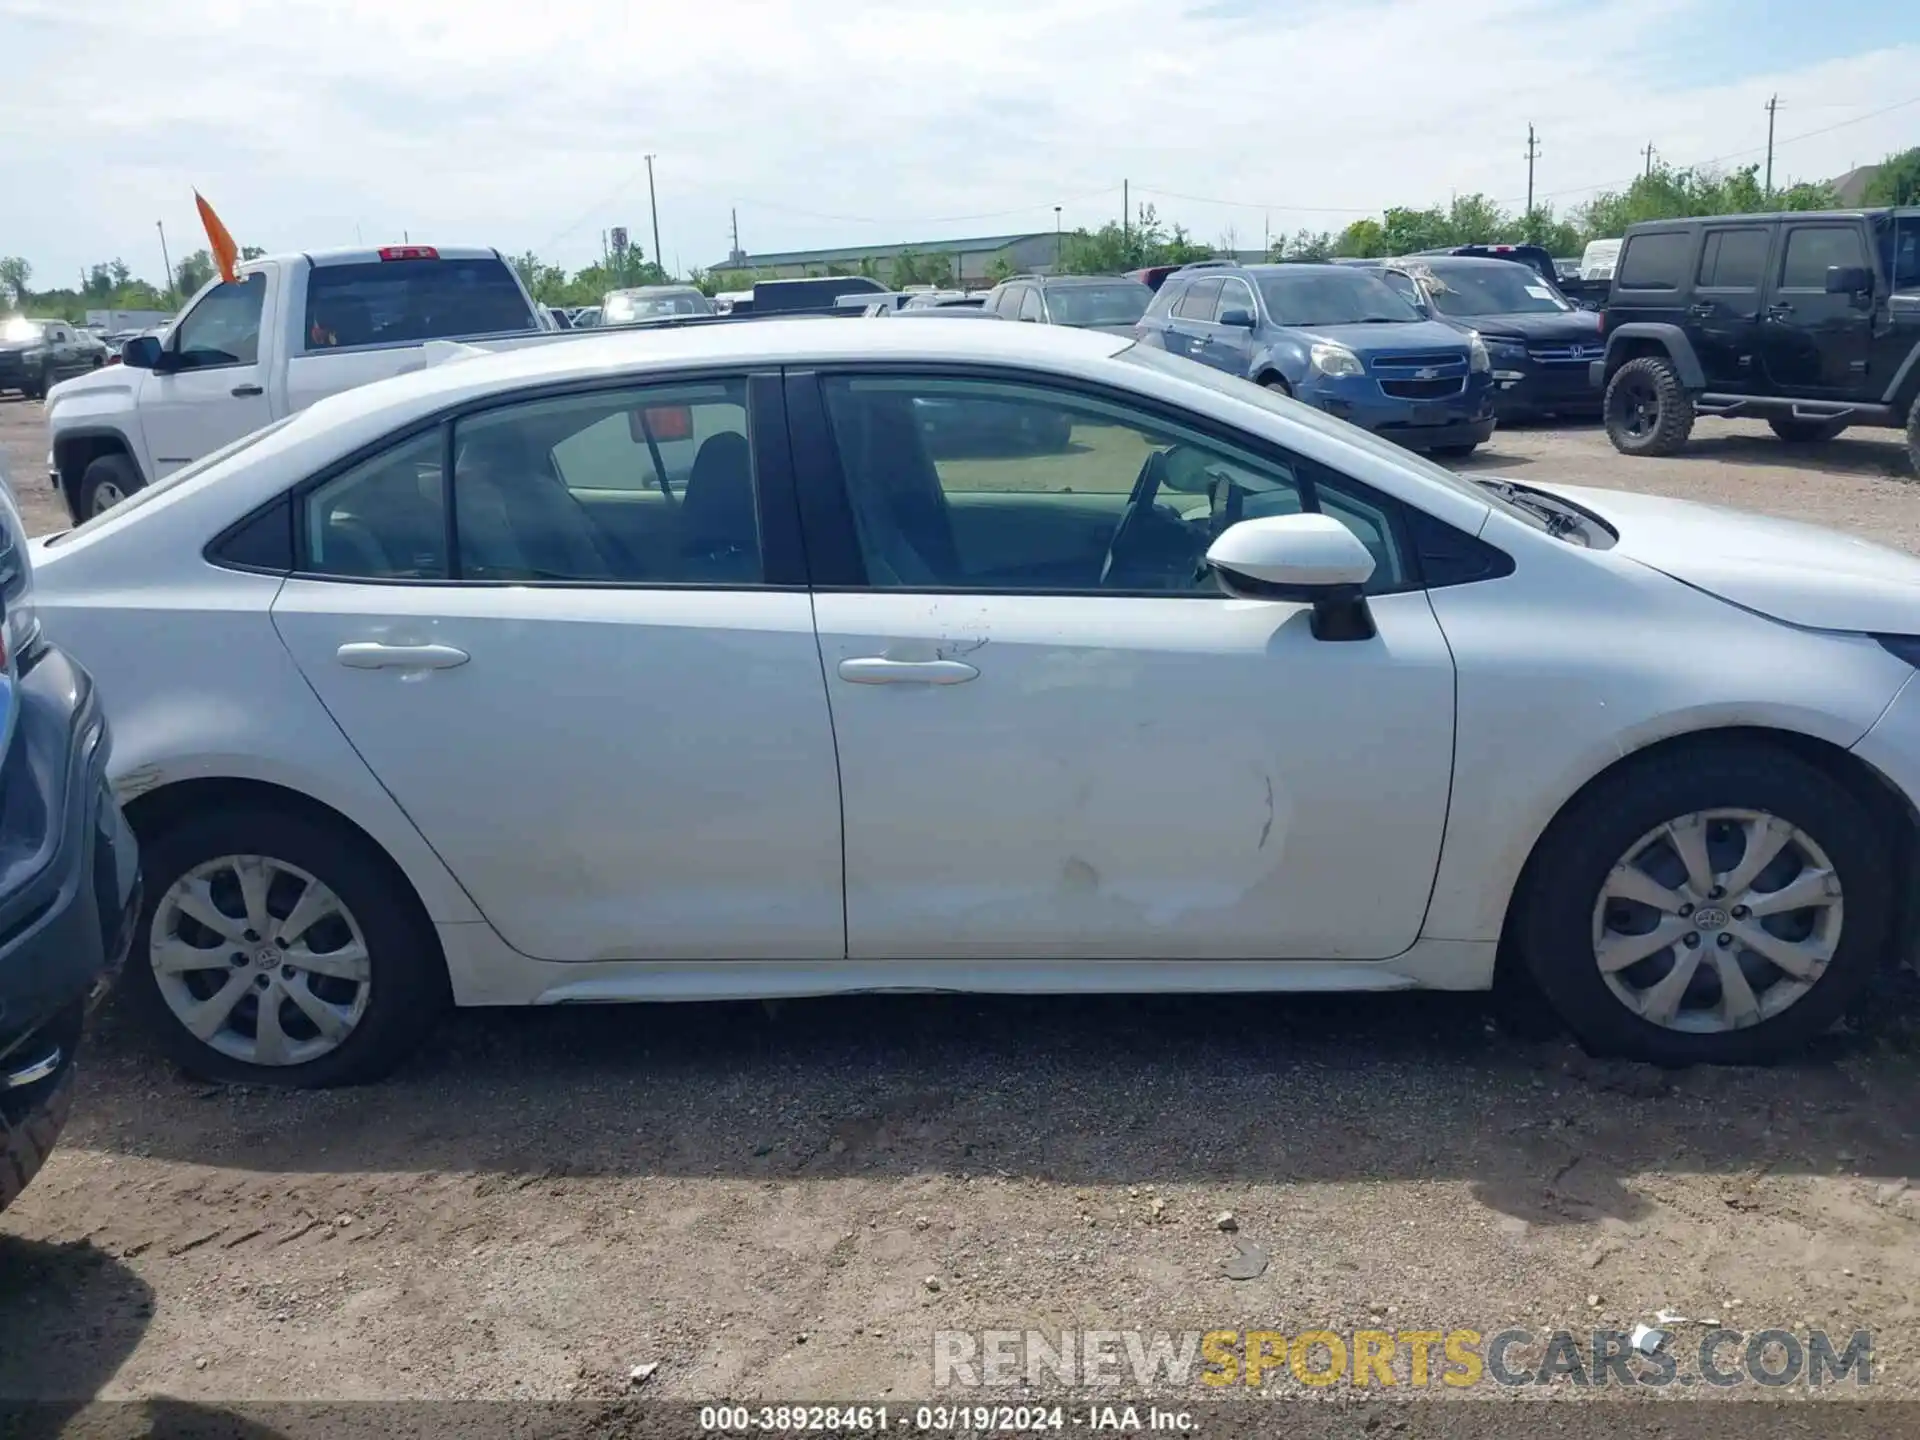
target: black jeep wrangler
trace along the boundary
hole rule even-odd
[[[1604,319],[1607,354],[1593,366],[1595,383],[1603,387],[1605,424],[1615,448],[1629,455],[1667,455],[1683,448],[1697,416],[1764,418],[1783,441],[1798,444],[1828,441],[1852,425],[1904,427],[1915,467],[1920,470],[1920,208],[1725,216],[1644,223],[1629,228],[1617,266]]]
[[[32,609],[30,563],[19,521],[0,466],[0,712],[0,1211],[7,1207],[39,1170],[66,1120],[73,1093],[74,1057],[88,1006],[124,960],[140,902],[135,842],[106,783],[110,739],[92,681],[76,663],[40,638]]]

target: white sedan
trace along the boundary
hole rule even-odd
[[[757,322],[565,339],[451,362],[332,398],[172,477],[36,550],[44,629],[94,672],[110,704],[118,787],[143,844],[148,897],[127,989],[178,1059],[205,1075],[322,1086],[377,1075],[418,1042],[443,1004],[514,1005],[919,990],[1051,992],[1480,989],[1516,966],[1591,1047],[1673,1063],[1769,1059],[1822,1030],[1905,943],[1920,789],[1920,560],[1823,530],[1647,496],[1462,478],[1284,398],[1120,338],[1056,328],[896,319]]]

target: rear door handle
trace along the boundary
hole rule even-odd
[[[350,642],[340,646],[336,653],[337,661],[351,669],[450,669],[467,663],[471,657],[463,650],[442,644],[394,645],[379,642]]]
[[[842,660],[836,668],[841,679],[858,684],[908,684],[953,685],[967,682],[979,676],[978,668],[964,662],[951,660],[915,661],[892,660],[885,657],[862,657]]]
[[[1700,318],[1711,318],[1715,313],[1715,307],[1710,304],[1696,304],[1688,307],[1688,314]]]
[[[1790,303],[1774,303],[1767,307],[1767,316],[1775,318],[1781,318],[1791,315],[1795,309]]]

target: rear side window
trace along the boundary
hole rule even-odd
[[[1825,292],[1827,270],[1832,267],[1861,267],[1868,263],[1861,231],[1852,226],[1794,226],[1788,230],[1779,288]]]
[[[362,345],[422,343],[429,340],[536,329],[534,316],[506,265],[495,257],[472,259],[415,259],[317,266],[309,274],[305,331],[306,348],[309,353]]]
[[[1627,240],[1615,277],[1615,285],[1622,290],[1677,290],[1682,286],[1686,273],[1692,238],[1690,231],[1638,233]]]
[[[1212,322],[1217,301],[1222,288],[1222,282],[1217,279],[1207,279],[1193,282],[1175,309],[1175,314],[1182,318]]]
[[[1744,290],[1758,290],[1763,282],[1770,243],[1770,232],[1763,228],[1745,228],[1707,231],[1698,271],[1698,284],[1704,288]]]
[[[1167,279],[1163,283],[1148,306],[1143,319],[1154,320],[1163,320],[1170,315],[1185,291],[1185,283]]]

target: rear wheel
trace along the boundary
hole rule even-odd
[[[1769,417],[1768,425],[1782,441],[1791,444],[1808,444],[1823,443],[1837,437],[1848,428],[1849,422],[1844,419],[1830,419],[1816,420],[1787,416]]]
[[[1429,453],[1436,457],[1452,459],[1461,459],[1469,457],[1479,448],[1479,442],[1434,446]]]
[[[147,897],[128,968],[127,992],[165,1049],[187,1071],[213,1079],[308,1087],[357,1083],[380,1077],[399,1063],[430,1030],[449,999],[445,970],[431,929],[397,871],[357,834],[295,812],[261,807],[194,816],[141,842]]]
[[[1920,395],[1917,395],[1908,416],[1906,433],[1910,464],[1916,475],[1920,475]]]
[[[1621,453],[1637,456],[1663,456],[1678,453],[1686,443],[1695,419],[1695,408],[1673,363],[1665,355],[1640,357],[1623,364],[1609,382],[1604,399],[1604,422],[1610,440]]]
[[[1561,814],[1539,845],[1516,914],[1517,953],[1562,1020],[1593,1050],[1667,1064],[1768,1062],[1786,1056],[1832,1024],[1870,979],[1888,950],[1894,898],[1887,843],[1868,810],[1836,780],[1794,756],[1763,744],[1680,749],[1627,768]]]
[[[130,458],[124,455],[114,454],[99,457],[91,462],[84,471],[76,498],[76,513],[84,520],[103,513],[144,486],[139,471]]]

